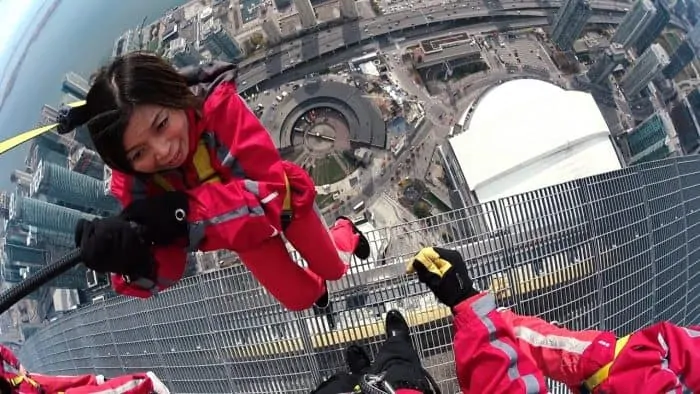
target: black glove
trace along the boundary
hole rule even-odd
[[[189,204],[187,195],[183,192],[177,191],[172,191],[163,194],[134,201],[121,212],[120,217],[128,221],[134,222],[144,227],[143,235],[145,240],[157,245],[168,245],[180,238],[187,237],[189,229],[188,223],[186,219],[189,211]]]
[[[144,241],[135,225],[119,217],[111,217],[102,219],[96,219],[89,221],[82,219],[77,224],[75,232],[75,240],[76,246],[81,248],[81,256],[85,265],[89,268],[99,272],[110,272],[137,278],[142,276],[153,280],[155,272],[155,264],[151,254],[150,245]]]
[[[440,302],[452,308],[464,300],[479,293],[473,288],[473,284],[461,255],[457,251],[433,247],[428,247],[421,250],[414,258],[407,268],[408,273],[416,272],[420,281],[428,286]]]

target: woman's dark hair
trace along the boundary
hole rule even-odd
[[[12,394],[14,391],[12,384],[5,378],[4,377],[0,377],[0,394]]]
[[[114,59],[110,64],[99,69],[93,77],[93,84],[88,92],[85,105],[71,109],[59,122],[64,130],[86,124],[92,140],[97,151],[108,166],[121,172],[134,173],[123,146],[123,136],[134,108],[138,105],[147,104],[179,109],[199,108],[202,101],[192,93],[185,78],[176,71],[169,63],[155,55],[139,52],[134,52]]]

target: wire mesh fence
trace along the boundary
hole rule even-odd
[[[423,246],[434,245],[457,248],[468,261],[476,284],[495,293],[501,305],[514,308],[517,312],[559,321],[572,329],[600,329],[625,334],[661,319],[687,325],[700,323],[700,288],[698,284],[700,249],[700,160],[697,156],[665,160],[570,182],[368,233],[372,248],[371,259],[355,262],[348,275],[330,285],[333,311],[324,315],[286,311],[260,287],[244,267],[239,265],[185,279],[172,289],[148,300],[117,298],[82,308],[56,321],[29,338],[19,354],[31,370],[57,374],[103,373],[107,376],[153,369],[176,393],[306,393],[324,377],[344,368],[343,352],[349,343],[361,343],[375,353],[383,340],[383,314],[395,307],[409,318],[414,346],[445,393],[458,392],[452,349],[451,316],[415,278],[404,274],[405,262]],[[552,385],[552,391],[564,390]]]

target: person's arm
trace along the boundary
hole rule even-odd
[[[518,346],[522,352],[531,358],[546,377],[563,383],[572,388],[580,386],[581,382],[589,377],[590,372],[581,369],[581,359],[588,346],[600,339],[613,344],[615,339],[614,333],[592,330],[586,330],[576,331],[556,326],[537,317],[517,314],[508,309],[504,309],[498,312],[505,323],[512,329]]]
[[[210,250],[227,249],[237,251],[244,251],[257,246],[263,241],[277,232],[265,216],[260,203],[254,195],[245,189],[245,180],[232,180],[224,184],[209,183],[185,192],[173,192],[151,196],[147,194],[147,186],[130,176],[115,172],[112,176],[111,191],[125,207],[120,215],[126,219],[143,225],[154,239],[169,233],[152,247],[152,255],[155,261],[157,290],[162,290],[174,284],[180,279],[185,270],[187,250]],[[120,275],[114,275],[112,279],[113,287],[118,293],[143,298],[151,297],[153,291],[137,283],[128,283]],[[181,232],[174,229],[172,216],[179,206],[187,215],[181,236],[181,241],[169,242]],[[169,206],[170,209],[160,210],[163,206]],[[161,217],[165,211],[167,217]]]
[[[513,332],[496,310],[495,298],[492,294],[485,293],[466,299],[453,308],[455,332],[454,349],[458,380],[463,393],[522,394],[535,394],[548,392],[543,376],[532,360],[518,348]]]
[[[12,351],[8,348],[0,344],[0,357],[2,357],[2,361],[8,364],[19,371],[21,367],[21,365],[18,359]]]
[[[685,385],[689,392],[700,393],[700,326],[680,327],[668,322],[663,322],[658,325],[665,343],[668,348],[662,358],[668,360],[668,369],[684,380],[681,383]]]
[[[268,131],[250,109],[242,98],[237,94],[234,84],[226,80],[216,87],[204,104],[204,115],[214,132],[216,138],[226,150],[222,163],[227,168],[236,176],[245,178],[250,190],[265,206],[267,211],[269,205],[282,205],[270,203],[278,199],[283,199],[285,191],[285,170],[283,161]]]
[[[517,347],[512,330],[496,310],[495,297],[489,293],[480,293],[474,289],[472,280],[461,255],[457,251],[433,247],[429,247],[421,250],[408,265],[407,269],[409,273],[415,272],[420,280],[433,292],[438,300],[453,310],[455,331],[454,348],[458,379],[462,393],[517,394],[535,394],[548,392],[542,374],[531,360]]]

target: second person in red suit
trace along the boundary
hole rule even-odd
[[[236,66],[224,62],[179,72],[159,57],[141,53],[132,53],[115,59],[97,73],[84,105],[70,110],[60,118],[60,132],[85,123],[97,151],[112,170],[110,189],[126,208],[115,217],[79,222],[76,231],[76,244],[82,248],[85,265],[97,271],[117,273],[113,277],[114,288],[121,293],[144,298],[175,283],[184,274],[186,251],[228,249],[236,252],[246,266],[263,286],[289,310],[303,310],[315,304],[321,308],[328,304],[326,280],[339,280],[347,271],[353,254],[362,259],[369,256],[369,244],[350,220],[341,216],[328,231],[315,207],[316,187],[307,172],[295,164],[282,159],[268,132],[237,93],[235,84]],[[289,256],[287,240],[305,260],[308,268],[302,268]],[[197,97],[190,89],[196,85],[202,94]]]

